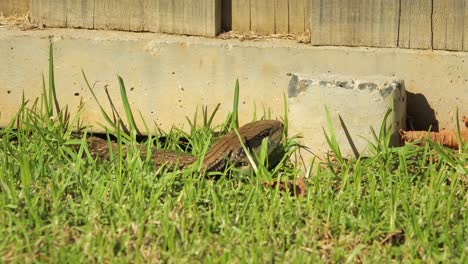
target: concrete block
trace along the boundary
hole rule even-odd
[[[406,94],[403,82],[389,78],[376,76],[363,78],[356,78],[338,75],[310,75],[292,74],[288,89],[289,105],[289,115],[292,133],[307,135],[303,142],[313,153],[321,157],[330,149],[323,134],[323,128],[329,135],[326,113],[326,107],[330,114],[336,136],[340,146],[343,156],[350,158],[369,154],[368,143],[367,139],[373,141],[370,126],[378,133],[385,115],[389,109],[393,109],[387,121],[387,125],[392,136],[390,145],[400,145],[400,139],[398,135],[399,128],[404,129],[406,122]],[[305,155],[307,159],[312,155]]]

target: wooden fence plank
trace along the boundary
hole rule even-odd
[[[125,30],[130,30],[130,18],[131,2],[124,0],[95,0],[95,10],[94,27],[97,29],[102,29]]]
[[[337,0],[312,0],[311,25],[311,45],[331,45],[331,24],[332,26],[331,17],[331,13],[333,2]]]
[[[335,45],[358,46],[393,47],[397,47],[399,8],[399,0],[314,0],[312,3],[311,36],[313,45]]]
[[[29,10],[29,1],[31,0],[1,0],[0,3],[0,15],[6,16],[15,15],[26,15]]]
[[[448,30],[447,39],[448,43],[447,48],[449,50],[453,50],[462,51],[463,49],[464,27],[468,27],[468,21],[464,21],[464,14],[465,0],[452,0],[453,2],[452,9],[453,7],[453,15],[449,21],[447,26]]]
[[[463,50],[464,19],[465,13],[465,0],[447,0],[445,1],[434,1],[433,4],[433,48],[435,49],[456,50],[460,51]],[[468,22],[464,22],[468,25]]]
[[[380,0],[373,2],[373,7],[370,11],[372,15],[372,19],[370,21],[371,26],[370,30],[371,34],[371,45],[378,47],[398,47],[398,31],[400,11],[400,0]]]
[[[260,33],[264,33],[269,34],[275,32],[275,2],[271,0],[257,0],[251,2],[251,30]]]
[[[373,7],[374,4],[380,0],[371,1],[365,0],[355,0],[351,2],[353,2],[357,8],[359,21],[356,28],[356,33],[354,41],[354,46],[373,46],[373,42],[372,38],[374,32],[372,32],[373,28],[373,13],[375,11]]]
[[[41,24],[45,24],[51,27],[67,27],[67,22],[68,0],[31,0],[30,5],[31,18],[33,23]]]
[[[175,5],[175,1],[178,1],[176,0],[158,0],[159,4],[159,26],[160,32],[168,32],[166,33],[174,32],[175,24],[175,11],[176,13]]]
[[[400,9],[401,9],[400,13],[399,30],[399,35],[398,39],[399,39],[398,47],[409,48],[410,44],[410,30],[411,26],[410,21],[410,15],[411,13],[409,11],[411,7],[411,1],[403,1],[402,0]]]
[[[146,14],[144,9],[145,7],[145,1],[147,0],[132,0],[129,4],[128,8],[129,16],[129,28],[131,31],[135,31],[140,32],[144,30],[146,26],[145,25],[146,21],[145,16]]]
[[[312,9],[312,0],[306,0],[305,21],[305,30],[310,30],[311,19]]]
[[[432,49],[432,28],[431,24],[432,20],[431,13],[432,15],[432,0],[413,0],[411,1],[401,1],[400,27],[399,36],[399,41],[398,46],[405,48],[428,49]]]
[[[465,0],[464,3],[464,34],[463,49],[464,51],[468,51],[468,0]]]
[[[332,0],[329,13],[330,19],[330,44],[327,45],[347,45],[350,43],[354,43],[354,31],[356,30],[354,25],[359,25],[354,19],[353,14],[357,11],[353,9],[358,6],[351,0],[346,3],[342,3],[342,1],[336,0]],[[349,34],[343,34],[343,32],[347,32]]]
[[[94,8],[95,0],[82,0],[80,1],[68,1],[67,22],[67,27],[78,28],[83,28],[94,29]]]
[[[433,14],[432,18],[434,23],[433,26],[433,41],[434,49],[440,49],[446,46],[447,23],[447,9],[448,1],[435,1],[433,5]]]
[[[151,30],[157,32],[162,32],[195,35],[215,36],[221,30],[221,0],[111,0],[95,0],[94,5],[90,4],[91,0],[83,0],[79,1],[75,1],[68,7],[72,18],[72,26],[101,29],[109,29],[133,31],[140,31]],[[86,16],[90,21],[83,21],[85,11],[89,12]],[[92,26],[91,21],[95,21]]]
[[[196,0],[185,0],[184,11],[184,18],[183,22],[184,26],[183,34],[196,35],[205,35],[214,36],[218,33],[221,26],[221,20],[216,22],[217,19],[215,10],[216,6],[216,1]],[[221,5],[221,1],[219,1],[219,6]]]
[[[173,33],[182,34],[185,29],[185,23],[184,25],[185,17],[185,5],[187,2],[187,0],[173,0],[174,9],[173,13],[174,19],[174,25],[173,30],[169,33]]]
[[[144,5],[144,21],[145,19],[143,31],[144,30],[145,31],[157,32],[161,32],[160,28],[159,19],[160,21],[159,1],[153,0],[144,0],[143,7]]]
[[[275,33],[288,33],[289,31],[289,0],[275,0]]]
[[[289,32],[292,33],[303,33],[305,30],[305,7],[306,1],[304,0],[289,0]]]
[[[251,30],[251,0],[234,0],[232,3],[232,29],[235,31],[243,32],[247,32]]]

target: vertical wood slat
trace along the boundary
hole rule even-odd
[[[465,0],[464,3],[464,28],[463,49],[464,51],[468,51],[468,0]]]
[[[445,1],[433,1],[433,17],[432,15],[433,23],[433,48],[436,49],[455,50],[459,51],[463,50],[463,45],[464,25],[468,26],[468,21],[464,21],[465,9],[466,0],[449,0]]]
[[[144,0],[143,6],[144,10],[144,21],[145,19],[143,31],[160,32],[160,20],[159,22],[160,14],[160,8],[159,10],[160,3],[159,1],[149,0]]]
[[[159,28],[158,32],[175,33],[181,34],[196,35],[214,36],[220,32],[221,28],[221,0],[159,0],[158,13],[159,18],[158,21]]]
[[[375,1],[372,10],[369,11],[375,14],[370,22],[372,26],[371,28],[372,36],[372,46],[393,47],[398,47],[398,32],[400,12],[400,0],[382,0],[380,1]]]
[[[213,0],[209,1],[205,0],[185,0],[183,1],[179,0],[180,3],[184,2],[183,7],[179,7],[183,10],[183,19],[179,27],[183,29],[179,32],[183,34],[196,35],[201,35],[216,36],[220,32],[221,28],[221,0]]]
[[[351,15],[359,11],[352,9],[359,5],[351,4],[354,0],[347,3],[341,3],[341,1],[334,0],[330,3],[331,5],[328,14],[330,17],[330,25],[327,25],[328,30],[330,31],[329,35],[330,37],[328,45],[345,45],[349,43],[355,43],[353,37],[356,30],[355,27],[360,25],[355,21]],[[349,34],[343,34],[343,32],[347,32]],[[326,15],[327,13],[323,14]]]
[[[257,0],[255,1],[251,1],[251,30],[260,33],[264,33],[269,34],[275,32],[275,1],[269,0]]]
[[[147,0],[133,0],[129,6],[127,7],[129,14],[129,27],[128,25],[129,30],[134,31],[140,32],[144,30],[146,28],[145,24],[147,21],[145,15],[146,15],[145,8],[144,10]]]
[[[232,30],[242,32],[246,32],[250,31],[251,27],[251,0],[235,0],[232,3]]]
[[[305,9],[306,7],[305,14],[305,30],[310,30],[311,23],[312,5],[312,0],[306,0],[306,4]]]
[[[127,30],[130,30],[130,14],[129,10],[134,9],[130,6],[134,3],[123,0],[95,0],[94,19],[94,28],[97,29]]]
[[[31,0],[0,0],[0,15],[6,16],[15,15],[26,15],[29,10],[29,1]]]
[[[289,0],[275,0],[275,33],[288,33],[289,31]]]
[[[303,33],[305,30],[305,20],[306,0],[289,0],[289,32],[292,33]]]
[[[174,0],[159,0],[158,19],[159,29],[156,31],[163,32],[173,32],[175,27],[176,22],[175,21],[175,17],[174,13],[176,12]]]
[[[331,27],[332,23],[331,18],[331,12],[334,0],[325,1],[317,0],[312,0],[312,7],[310,28],[311,32],[311,45],[331,45]]]
[[[311,23],[311,39],[313,45],[336,45],[359,46],[392,47],[397,47],[398,32],[399,0],[312,0]]]
[[[137,31],[151,30],[157,32],[162,32],[197,35],[214,36],[221,30],[221,0],[107,0],[31,0],[31,14],[34,22],[38,23],[42,23],[52,27],[68,27],[103,29],[109,29]]]
[[[78,28],[86,28],[90,29],[94,28],[94,8],[95,0],[84,0],[80,1],[68,1],[67,22],[67,27]]]
[[[30,0],[30,11],[33,24],[34,23],[40,24],[44,24],[51,27],[67,27],[68,0]]]
[[[432,20],[431,13],[432,15],[432,0],[413,0],[411,1],[401,1],[400,26],[398,46],[403,48],[432,49],[432,28],[431,24]]]

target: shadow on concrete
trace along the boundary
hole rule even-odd
[[[428,130],[436,132],[439,131],[439,123],[436,117],[434,109],[430,105],[426,97],[422,94],[418,94],[412,93],[407,91],[407,127],[409,130],[424,131],[428,131]]]

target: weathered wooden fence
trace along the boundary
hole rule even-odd
[[[194,35],[216,36],[221,29],[221,0],[30,0],[31,4],[31,16],[34,22],[56,27],[88,28],[89,29],[109,29],[120,30],[161,32]]]
[[[312,1],[310,0],[232,0],[232,29],[236,31],[253,31],[261,33],[301,33],[310,28],[311,7]]]
[[[27,13],[29,9],[29,0],[0,0],[0,15],[6,16],[17,15],[23,15]]]
[[[299,33],[309,29],[311,33],[311,44],[316,45],[368,46],[375,47],[394,47],[424,49],[440,49],[460,51],[468,51],[468,0],[232,0],[232,30],[244,32],[249,30],[263,33]]]
[[[0,11],[7,13],[20,6],[30,6],[32,21],[54,27],[73,27],[80,28],[162,32],[193,35],[216,36],[222,29],[243,32],[253,31],[266,34],[283,33],[303,33],[310,30],[312,45],[326,45],[390,47],[468,51],[468,0],[0,0]]]

